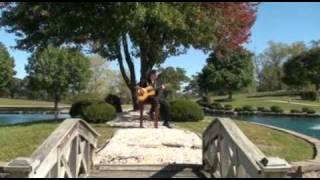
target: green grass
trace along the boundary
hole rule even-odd
[[[227,96],[220,96],[214,97],[214,100],[223,104],[231,104],[234,108],[238,107],[242,107],[245,105],[249,105],[256,108],[259,107],[266,107],[270,108],[270,107],[275,105],[279,106],[283,109],[288,112],[292,109],[300,109],[300,110],[304,107],[309,107],[317,111],[318,112],[320,112],[320,102],[318,102],[303,100],[299,99],[299,97],[289,96],[274,96],[256,97],[252,97],[248,98],[246,94],[235,94],[233,97],[233,101],[230,102],[226,100]],[[289,102],[300,103],[307,104],[309,105],[305,105],[291,104]],[[285,101],[284,103],[278,102],[268,102],[271,100],[281,101]],[[316,106],[311,106],[314,105]]]
[[[290,162],[311,159],[313,155],[313,149],[312,145],[298,138],[278,131],[240,121],[235,121],[253,143],[255,143],[267,156],[278,156],[287,160]],[[61,121],[54,121],[52,122],[42,122],[16,125],[0,126],[0,161],[8,161],[18,157],[29,157],[36,149],[58,126]],[[201,135],[203,131],[214,118],[206,116],[205,119],[199,122],[176,122],[177,127],[190,130]],[[101,147],[105,143],[107,139],[111,138],[117,129],[104,124],[90,124],[101,135],[98,139],[98,147]]]
[[[52,106],[53,108],[54,104],[53,102],[43,101],[30,100],[16,99],[0,98],[0,105],[3,106],[7,105],[12,106],[18,105],[19,106],[27,105],[28,106]],[[60,103],[59,105],[65,105],[61,103]]]
[[[27,157],[31,155],[35,151],[39,145],[41,145],[58,126],[62,121],[52,121],[50,122],[46,122],[30,123],[18,125],[0,126],[0,161],[9,161],[15,158],[20,157]],[[101,135],[98,139],[98,147],[100,147],[104,144],[107,139],[111,138],[114,133],[116,129],[109,127],[104,124],[91,124],[92,127]]]
[[[285,159],[290,162],[312,159],[313,155],[313,149],[312,145],[305,141],[288,134],[260,126],[241,121],[235,121],[236,123],[248,138],[264,153],[268,156],[277,156]],[[205,119],[199,122],[186,122],[176,123],[177,126],[186,129],[190,130],[200,135],[213,119],[212,117],[206,117]]]
[[[38,146],[50,135],[59,124],[60,122],[55,121],[53,122],[46,122],[27,124],[16,125],[6,126],[0,126],[0,161],[8,161],[13,159],[17,157],[27,157],[31,155],[33,151],[35,151]]]

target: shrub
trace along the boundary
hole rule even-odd
[[[173,121],[199,121],[203,119],[204,118],[204,114],[203,111],[199,105],[192,101],[186,100],[175,100],[170,103],[171,107],[172,122]]]
[[[225,110],[232,110],[233,108],[231,104],[226,104],[224,107]]]
[[[236,110],[235,111],[239,112],[242,111],[242,108],[238,107],[234,109]]]
[[[302,112],[308,113],[309,114],[313,114],[317,112],[315,110],[308,107],[303,107],[302,110]]]
[[[211,106],[213,109],[217,109],[220,110],[224,109],[223,105],[220,103],[212,103]]]
[[[311,91],[305,91],[307,92],[302,92],[300,95],[303,100],[309,100],[314,101],[318,100],[318,96],[317,92]]]
[[[309,114],[315,114],[316,112],[316,111],[312,109],[308,109],[310,110],[306,112]]]
[[[281,113],[285,111],[281,108],[282,107],[277,106],[271,106],[271,108],[270,108],[272,112]]]
[[[116,117],[116,111],[114,107],[112,105],[108,104],[103,104],[99,103],[101,104],[94,104],[90,105],[84,109],[83,116],[84,120],[85,120],[90,123],[103,123],[112,120]]]
[[[265,109],[261,112],[270,112],[272,111],[268,108],[263,108]]]
[[[247,111],[251,112],[255,110],[254,109],[253,107],[249,105],[245,105],[244,107],[243,105],[243,109],[242,107],[243,111]]]
[[[257,110],[263,112],[265,112],[266,108],[264,107],[258,107]]]
[[[297,109],[293,109],[289,112],[294,113],[301,113],[301,111]]]
[[[84,109],[90,105],[95,104],[102,103],[104,103],[98,100],[81,100],[79,101],[78,101],[72,104],[71,108],[70,109],[70,113],[69,111],[70,116],[74,118],[75,117],[83,117],[83,113]]]

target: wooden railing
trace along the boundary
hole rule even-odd
[[[91,168],[95,149],[97,145],[97,137],[100,135],[84,121],[80,119],[68,119],[63,122],[31,156],[27,158],[16,158],[3,167],[2,173],[7,175],[5,177],[20,177],[43,178],[50,178],[57,177],[57,178],[86,176]]]
[[[209,125],[203,134],[203,161],[204,169],[211,174],[211,176],[218,178],[219,177],[225,178],[226,177],[238,177],[242,178],[251,177],[255,177],[259,178],[264,177],[286,177],[288,171],[290,167],[286,161],[279,158],[271,157],[267,157],[248,139],[231,119],[225,118],[218,118]]]

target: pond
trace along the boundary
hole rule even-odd
[[[47,120],[54,120],[54,115],[52,114],[0,114],[0,126],[3,125],[17,124],[20,123],[33,122]],[[59,114],[57,119],[61,119],[70,118],[70,115],[68,114]]]
[[[303,134],[320,139],[320,117],[297,117],[287,116],[283,117],[273,116],[267,116],[247,115],[243,115],[239,116],[232,117],[230,118],[246,121],[269,125],[277,127],[294,131]]]

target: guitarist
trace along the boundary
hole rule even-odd
[[[169,121],[171,121],[170,108],[168,103],[165,99],[165,97],[163,93],[162,92],[166,87],[162,83],[160,77],[160,75],[158,75],[156,70],[152,70],[149,75],[146,81],[144,82],[140,82],[140,86],[143,87],[151,86],[156,90],[156,94],[157,95],[148,97],[145,102],[146,102],[151,104],[151,108],[149,114],[152,119],[154,119],[154,116],[156,108],[157,105],[160,104],[160,110],[161,114],[163,114],[164,121],[163,125],[169,128],[171,128]]]

